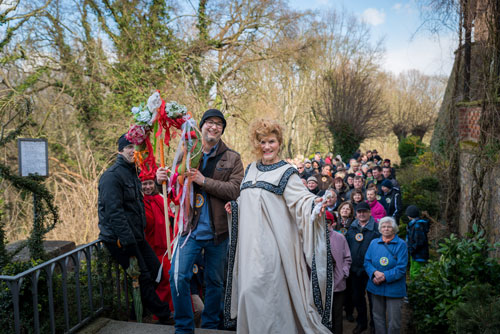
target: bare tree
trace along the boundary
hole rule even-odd
[[[383,103],[380,97],[382,91],[375,81],[372,73],[356,69],[353,65],[347,64],[326,72],[318,81],[317,101],[312,108],[313,112],[331,133],[334,140],[334,151],[340,154],[345,159],[350,157],[364,140],[376,136],[383,125],[383,115],[385,111]]]
[[[422,139],[428,131],[430,131],[434,125],[444,93],[446,83],[446,79],[438,76],[429,76],[422,73],[417,70],[406,71],[402,73],[397,77],[387,76],[386,95],[389,114],[387,118],[391,129],[400,141],[409,135],[414,135]]]

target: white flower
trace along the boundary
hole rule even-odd
[[[151,119],[151,114],[148,109],[143,111],[141,111],[135,118],[137,122],[142,122],[147,124]]]
[[[186,114],[187,112],[187,107],[181,105],[174,101],[171,101],[166,104],[165,110],[167,114],[170,118],[177,118],[182,116]]]
[[[134,114],[138,114],[141,110],[141,108],[139,107],[133,107],[131,110],[132,113]]]
[[[157,110],[160,106],[161,106],[162,102],[160,95],[158,92],[154,92],[148,99],[147,104],[149,110],[153,115]]]

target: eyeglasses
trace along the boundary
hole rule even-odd
[[[216,126],[216,127],[220,129],[221,128],[223,127],[223,123],[221,122],[216,122],[209,120],[204,123],[206,124],[210,127]]]

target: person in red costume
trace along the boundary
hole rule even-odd
[[[155,290],[161,300],[168,303],[171,310],[173,310],[173,305],[169,280],[169,272],[171,265],[170,261],[168,260],[167,247],[166,229],[164,209],[164,199],[159,193],[154,181],[155,173],[148,175],[141,175],[142,187],[144,195],[144,204],[146,219],[145,238],[155,253],[162,265],[163,276],[159,284]],[[170,240],[173,240],[172,224],[170,227]],[[169,217],[175,217],[169,207],[168,212]]]

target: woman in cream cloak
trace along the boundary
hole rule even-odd
[[[238,200],[231,202],[230,227],[230,239],[228,265],[228,276],[225,301],[225,326],[236,327],[239,334],[292,333],[331,333],[331,311],[333,292],[333,266],[323,214],[311,222],[312,211],[317,197],[309,192],[302,183],[295,168],[283,160],[266,166],[260,162],[254,162],[247,167]]]

